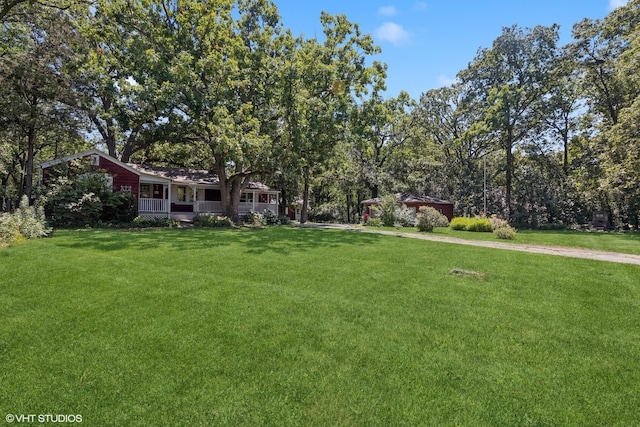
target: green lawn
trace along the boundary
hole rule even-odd
[[[0,414],[81,414],[86,426],[265,425],[487,425],[637,425],[640,391],[640,269],[636,266],[530,254],[334,230],[279,228],[236,230],[58,231],[52,237],[0,250]],[[475,270],[482,278],[451,275],[451,269]]]
[[[595,231],[591,232],[579,231],[556,231],[524,230],[518,231],[515,240],[498,240],[493,233],[460,231],[447,228],[435,228],[432,234],[436,236],[445,236],[469,240],[494,241],[500,241],[509,243],[560,246],[572,247],[640,255],[640,232],[607,232]],[[415,227],[403,228],[381,227],[380,230],[394,231],[406,233],[419,233]],[[371,228],[372,232],[378,228]]]

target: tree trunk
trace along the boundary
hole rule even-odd
[[[309,188],[309,184],[310,174],[309,167],[306,167],[304,171],[304,180],[303,199],[303,203],[300,222],[302,224],[306,223],[308,219],[308,210]]]
[[[379,194],[379,185],[377,184],[373,184],[370,186],[371,192],[371,198],[377,198]]]
[[[31,199],[33,190],[34,162],[35,144],[35,128],[33,124],[31,124],[28,129],[27,140],[28,145],[27,150],[27,156],[25,168],[25,172],[24,193],[28,198],[31,203]]]
[[[513,144],[513,129],[508,127],[507,136],[507,140],[505,144],[506,162],[506,192],[505,196],[506,200],[506,206],[507,210],[506,214],[508,221],[512,220],[512,205],[511,201],[512,189],[512,180],[514,163],[514,159],[512,150]]]

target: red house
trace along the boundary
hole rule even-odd
[[[454,206],[452,202],[425,195],[418,195],[413,193],[405,192],[403,193],[396,193],[395,196],[399,205],[404,205],[409,208],[413,208],[417,214],[420,207],[425,206],[432,207],[447,217],[450,222],[453,217]],[[373,205],[379,205],[383,199],[379,198],[375,198],[361,202],[365,208],[365,212],[370,215],[370,207]]]
[[[138,216],[150,218],[179,218],[192,217],[199,213],[214,214],[222,214],[221,195],[218,177],[208,171],[178,168],[154,167],[122,162],[96,149],[87,151],[56,159],[40,164],[39,178],[42,185],[56,173],[55,167],[65,163],[69,165],[73,162],[87,163],[96,172],[105,174],[107,180],[113,187],[113,191],[132,192],[138,203]],[[242,193],[238,213],[243,214],[250,211],[259,212],[266,210],[278,213],[278,192],[259,182],[252,182]]]

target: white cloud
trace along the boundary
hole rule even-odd
[[[628,2],[628,0],[609,0],[609,9],[611,10],[615,9],[619,7],[625,6]]]
[[[423,1],[417,1],[414,6],[414,9],[419,11],[426,10],[428,6],[427,2]]]
[[[398,14],[398,10],[393,6],[392,5],[390,6],[385,6],[378,9],[378,14],[384,16],[390,16],[388,17],[394,16]]]
[[[457,78],[452,78],[445,75],[439,75],[438,78],[438,87],[444,87],[451,86],[457,82]]]
[[[401,45],[407,43],[411,40],[411,36],[409,32],[405,30],[402,26],[396,23],[392,22],[385,22],[376,30],[376,34],[378,38],[382,41],[387,41],[395,45]]]

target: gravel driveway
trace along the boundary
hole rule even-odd
[[[568,257],[620,263],[640,265],[640,255],[636,255],[568,247],[535,245],[529,244],[516,244],[504,242],[480,241],[474,241],[450,237],[429,235],[430,234],[405,233],[383,230],[377,230],[373,228],[366,228],[340,224],[328,224],[308,223],[300,226],[314,228],[338,229],[400,237],[474,246],[533,253],[545,254]]]

